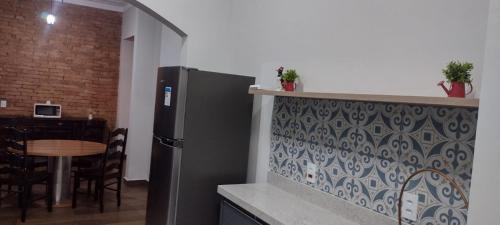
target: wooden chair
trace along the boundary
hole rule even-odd
[[[72,168],[72,176],[74,179],[74,174],[77,171],[84,169],[95,168],[96,166],[96,162],[100,161],[101,156],[99,155],[95,155],[93,156],[89,156],[73,157],[71,166]],[[95,135],[93,131],[94,130],[87,130],[87,125],[85,125],[81,133],[80,140],[85,141],[100,142],[105,143],[104,137],[99,140],[95,139]],[[91,192],[92,182],[93,182],[92,178],[85,181],[87,181],[87,193],[90,197]],[[79,185],[82,180],[80,180]]]
[[[4,151],[6,148],[6,144],[3,140],[7,139],[6,138],[12,130],[17,130],[17,131],[22,130],[17,128],[16,128],[15,124],[13,124],[8,126],[2,127],[0,129],[0,152],[3,148]],[[32,157],[32,166],[36,169],[40,169],[38,168],[44,169],[48,169],[49,163],[48,157],[36,156],[37,157]],[[31,140],[31,132],[30,132],[26,129],[22,129],[23,134],[27,140]],[[0,157],[0,165],[1,163],[2,159]]]
[[[97,167],[80,169],[75,172],[72,207],[77,208],[77,198],[80,185],[79,183],[83,180],[92,180],[96,181],[95,190],[98,196],[100,207],[100,212],[104,212],[104,194],[105,190],[111,190],[116,192],[117,206],[120,207],[121,203],[121,190],[123,174],[123,166],[124,162],[128,130],[123,128],[118,128],[112,132],[109,136],[108,144],[105,153],[102,157]]]
[[[0,180],[3,178],[4,178],[9,175],[9,163],[7,159],[7,155],[6,151],[7,147],[5,142],[4,144],[4,139],[2,138],[0,138]],[[6,196],[10,194],[10,191],[12,187],[11,185],[7,185],[7,191],[5,194]],[[2,203],[2,200],[4,197],[2,192],[0,191],[0,207]],[[3,187],[3,186],[7,184],[2,184],[1,181],[0,182],[0,189],[1,191]]]
[[[79,168],[89,168],[93,166],[96,159],[96,156],[84,156],[82,157],[74,157],[72,160],[72,165],[73,171],[75,171]],[[102,143],[106,143],[107,139],[105,141],[105,136],[98,140],[96,139],[95,138],[95,132],[92,130],[87,130],[87,126],[86,124],[81,132],[80,140],[85,141],[98,142]]]
[[[42,171],[37,169],[36,167],[34,158],[27,155],[27,136],[26,132],[19,131],[13,128],[9,128],[7,134],[3,139],[3,143],[5,143],[6,149],[4,152],[8,166],[4,167],[0,179],[0,184],[4,184],[10,188],[2,189],[2,185],[0,185],[0,193],[7,193],[7,195],[1,198],[6,198],[13,194],[18,196],[19,207],[21,208],[21,221],[25,223],[27,210],[31,203],[44,198],[46,201],[48,211],[51,212],[52,208],[53,188],[52,175],[48,170]],[[32,189],[34,185],[45,185],[45,195],[35,198],[33,196]]]

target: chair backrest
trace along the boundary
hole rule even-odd
[[[98,142],[107,144],[108,136],[107,138],[106,134],[109,134],[109,128],[106,127],[104,132],[103,132],[101,127],[96,128],[96,126],[93,121],[89,120],[83,125],[80,136],[80,140],[85,141]]]
[[[2,166],[3,167],[4,167],[8,165],[8,162],[6,152],[7,149],[6,136],[7,127],[0,127],[0,170]]]
[[[109,134],[107,146],[102,166],[102,171],[104,178],[108,174],[118,172],[121,177],[123,170],[123,165],[125,157],[126,145],[127,141],[128,129],[124,128],[117,128]]]
[[[8,164],[8,162],[6,152],[6,148],[3,146],[4,147],[0,147],[0,167],[2,167],[4,165]]]
[[[5,152],[7,147],[6,144],[5,139],[5,135],[7,128],[8,127],[0,127],[0,167],[2,164],[6,164],[7,161],[6,158]]]
[[[5,146],[5,149],[3,153],[6,161],[8,162],[9,166],[12,170],[16,170],[20,172],[25,172],[29,169],[28,164],[29,162],[27,152],[27,133],[25,130],[21,131],[14,128],[7,128],[4,134],[1,139]]]

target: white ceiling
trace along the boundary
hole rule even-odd
[[[80,5],[96,8],[113,11],[122,12],[129,8],[130,4],[123,0],[58,0],[64,3],[66,3]]]

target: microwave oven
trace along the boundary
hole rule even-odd
[[[62,106],[57,104],[43,103],[38,103],[34,104],[34,115],[32,115],[36,118],[61,118],[62,108]]]

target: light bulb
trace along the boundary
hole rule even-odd
[[[50,14],[46,17],[47,24],[51,25],[55,23],[56,19],[56,17],[54,15]]]

